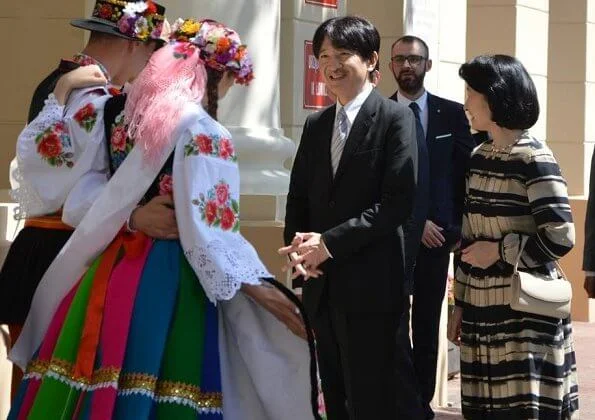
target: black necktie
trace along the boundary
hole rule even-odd
[[[427,213],[427,207],[429,203],[427,203],[429,192],[429,157],[428,150],[423,128],[420,117],[420,107],[416,102],[412,102],[408,105],[414,114],[416,122],[416,135],[418,154],[418,175],[416,196],[414,213],[425,220]]]

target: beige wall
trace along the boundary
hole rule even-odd
[[[481,54],[490,54],[499,53],[513,55],[521,60],[531,75],[537,88],[541,109],[540,118],[532,131],[538,138],[546,139],[547,104],[548,27],[549,11],[549,0],[468,0],[467,31],[467,58],[469,59]]]
[[[59,57],[66,57],[80,50],[83,44],[83,31],[71,27],[68,23],[71,19],[84,16],[84,0],[61,0],[57,2],[50,2],[42,0],[10,1],[10,7],[0,7],[0,39],[4,40],[3,49],[3,65],[0,71],[0,90],[4,99],[0,102],[0,175],[0,188],[8,188],[8,164],[14,156],[15,139],[25,123],[32,94],[37,84],[57,65]]]

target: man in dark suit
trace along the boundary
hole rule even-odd
[[[405,229],[407,270],[409,293],[413,294],[412,323],[413,350],[409,338],[409,299],[401,321],[399,337],[404,349],[400,355],[405,358],[412,357],[425,418],[433,418],[434,414],[429,404],[433,397],[435,388],[438,345],[438,335],[441,307],[445,292],[450,253],[459,241],[465,191],[465,176],[468,160],[475,143],[462,105],[430,94],[424,88],[425,74],[432,66],[427,45],[422,39],[412,36],[404,36],[397,40],[391,48],[391,60],[389,66],[398,84],[398,91],[390,98],[409,107],[415,112],[419,155],[419,179],[414,212]],[[404,406],[411,400],[409,396],[402,396]]]
[[[415,190],[417,158],[413,114],[409,109],[383,97],[375,91],[369,79],[378,59],[380,40],[377,29],[364,18],[348,16],[327,20],[316,31],[313,41],[314,51],[328,87],[337,97],[337,104],[307,117],[292,171],[286,211],[284,239],[287,246],[279,251],[286,254],[296,253],[290,267],[300,265],[308,272],[303,289],[303,302],[315,332],[322,384],[329,419],[397,419],[396,332],[401,313],[404,270],[404,247],[402,225],[410,214]]]
[[[585,272],[585,278],[584,287],[590,299],[591,298],[595,298],[595,152],[592,156],[590,174],[589,193],[587,205],[587,209],[585,223],[585,239],[583,261],[583,269]]]

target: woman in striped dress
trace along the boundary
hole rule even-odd
[[[510,308],[511,284],[514,264],[521,251],[519,269],[555,274],[554,262],[570,251],[574,243],[575,234],[565,181],[550,149],[526,131],[538,120],[539,108],[535,86],[522,64],[515,58],[503,55],[479,56],[461,67],[460,74],[467,84],[466,107],[474,129],[489,131],[490,139],[479,145],[472,154],[467,181],[466,208],[463,221],[463,240],[457,266],[455,293],[456,307],[452,324],[449,330],[449,339],[461,345],[462,414],[467,419],[576,419],[578,415],[578,385],[570,319],[557,319],[515,311]]]

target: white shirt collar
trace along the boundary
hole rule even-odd
[[[397,91],[397,101],[402,104],[408,107],[411,102],[415,102],[418,104],[421,113],[424,113],[427,107],[427,98],[428,94],[426,90],[424,88],[424,91],[422,95],[414,101],[412,101],[406,97],[399,91]]]
[[[340,110],[344,107],[350,128],[363,104],[370,94],[375,86],[368,82],[367,81],[361,92],[354,98],[345,105],[341,105],[339,101],[337,101],[336,106],[336,116]]]

